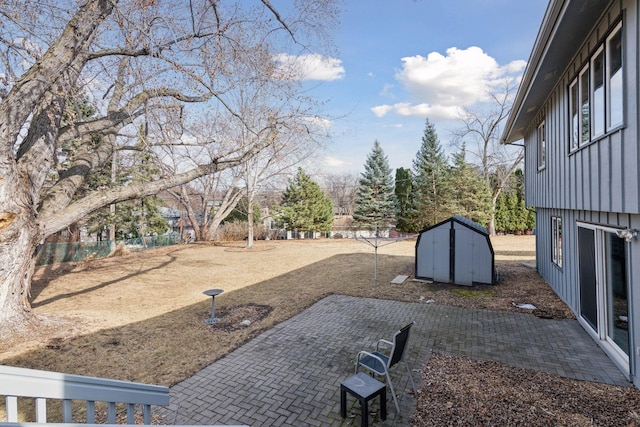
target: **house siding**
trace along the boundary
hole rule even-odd
[[[576,317],[580,317],[579,272],[577,255],[579,251],[577,239],[578,223],[587,223],[610,227],[640,229],[640,215],[630,214],[620,214],[608,212],[584,211],[538,208],[536,212],[536,232],[539,237],[536,241],[536,260],[538,272],[559,296],[574,312]],[[636,267],[640,265],[640,242],[636,240],[627,244],[628,256],[627,262],[628,268],[627,278],[629,285],[628,302],[629,300],[630,349],[629,359],[631,380],[640,388],[640,374],[638,370],[640,346],[640,270]],[[563,264],[560,268],[552,262],[551,244],[551,216],[561,217],[563,224]]]
[[[530,126],[525,137],[525,164],[537,165],[537,152],[535,139],[537,126],[544,120],[547,134],[547,154],[546,167],[540,171],[535,167],[528,167],[525,172],[527,188],[526,200],[528,205],[538,207],[617,212],[624,213],[640,213],[640,154],[638,140],[638,115],[637,102],[640,95],[636,81],[640,76],[638,65],[638,38],[637,29],[638,13],[637,0],[620,2],[610,9],[566,71],[535,121]],[[625,49],[625,61],[624,82],[627,95],[625,109],[625,126],[604,136],[573,152],[569,148],[568,88],[571,81],[588,61],[596,47],[604,40],[610,28],[621,15],[623,19],[623,34]]]
[[[579,222],[607,227],[640,229],[640,136],[638,125],[640,118],[638,103],[640,96],[640,13],[639,0],[614,1],[593,29],[578,52],[566,52],[574,58],[561,76],[537,116],[529,125],[524,135],[526,204],[536,208],[536,260],[538,272],[579,318],[580,298],[577,231]],[[570,151],[569,84],[590,59],[594,51],[605,39],[611,28],[621,17],[623,24],[623,47],[625,110],[624,126],[610,132],[575,151]],[[640,254],[640,237],[626,244],[630,342],[629,369],[631,380],[640,387]],[[552,262],[552,220],[554,216],[562,218],[562,268]],[[536,129],[543,120],[546,128],[546,166],[538,170]]]

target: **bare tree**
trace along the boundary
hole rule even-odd
[[[187,218],[194,231],[196,241],[202,241],[211,240],[221,223],[233,210],[241,199],[243,194],[242,188],[239,186],[241,175],[235,167],[216,174],[211,174],[197,179],[188,184],[169,190],[169,194],[178,202],[180,207],[186,212]]]
[[[280,15],[267,0],[233,2],[194,0],[177,9],[171,1],[27,0],[0,3],[0,45],[0,317],[0,335],[21,332],[28,324],[37,324],[28,300],[38,246],[47,237],[100,208],[113,203],[150,195],[244,163],[274,141],[284,125],[277,116],[268,116],[267,125],[250,131],[264,135],[256,145],[231,147],[212,158],[203,157],[171,174],[159,174],[147,182],[134,184],[130,182],[79,194],[79,190],[91,172],[111,162],[114,152],[131,148],[141,118],[147,123],[146,149],[161,156],[156,147],[188,144],[187,135],[193,117],[208,109],[226,109],[240,121],[241,116],[230,108],[225,97],[237,82],[234,78],[238,69],[253,68],[256,79],[264,76],[265,63],[272,73],[275,54],[295,46],[304,50],[312,40],[304,38],[323,30],[335,13],[331,0],[316,2],[303,10],[291,8],[291,16]],[[72,114],[77,98],[87,95],[98,113],[90,118]],[[73,150],[61,153],[62,146],[72,146]],[[208,141],[208,145],[216,145],[218,141]]]
[[[345,174],[325,175],[323,178],[323,185],[326,192],[333,201],[334,208],[337,210],[336,215],[353,215],[353,207],[359,185],[359,177],[353,174],[343,173]]]
[[[463,110],[460,120],[463,124],[460,129],[454,132],[454,138],[459,148],[466,142],[466,151],[470,158],[469,160],[478,164],[483,178],[491,190],[491,207],[489,226],[489,235],[495,235],[495,208],[498,197],[508,183],[512,174],[521,163],[524,157],[524,149],[505,145],[500,143],[501,127],[510,112],[512,99],[511,90],[508,81],[502,93],[490,93],[491,101],[488,105],[487,110],[481,111]]]

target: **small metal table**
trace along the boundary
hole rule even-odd
[[[386,396],[386,385],[380,382],[366,374],[361,372],[348,378],[341,383],[340,397],[341,407],[341,417],[346,418],[346,406],[347,401],[346,397],[347,393],[351,394],[357,398],[360,402],[361,410],[361,426],[368,427],[368,402],[376,396],[380,396],[380,417],[383,421],[387,419]]]
[[[211,289],[203,292],[203,294],[213,297],[212,298],[211,314],[210,318],[209,318],[204,321],[208,324],[214,324],[218,322],[219,318],[215,317],[215,296],[220,294],[224,292],[222,289]]]

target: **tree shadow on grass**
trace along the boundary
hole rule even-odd
[[[222,313],[225,308],[250,304],[272,307],[271,312],[266,317],[243,328],[214,329],[204,322],[210,315],[211,299],[203,296],[203,301],[149,319],[76,337],[41,344],[39,348],[3,361],[6,365],[164,385],[171,385],[188,377],[227,354],[258,334],[295,315],[324,297],[335,293],[366,297],[417,301],[417,284],[389,285],[391,279],[413,262],[413,257],[378,255],[378,276],[380,285],[373,287],[373,258],[371,254],[357,253],[335,256],[256,284],[216,296],[216,309]],[[55,298],[73,298],[75,295],[62,295],[46,300],[50,302]],[[120,279],[101,283],[98,287],[106,287]],[[162,268],[160,264],[147,270]],[[176,262],[172,255],[168,262]],[[139,292],[145,292],[143,284]]]
[[[69,298],[77,295],[90,292],[149,272],[163,268],[176,261],[177,259],[176,253],[186,249],[185,247],[177,247],[167,252],[153,254],[153,256],[168,256],[169,260],[163,260],[151,267],[146,268],[142,268],[135,272],[124,276],[101,283],[93,287],[84,289],[81,291],[58,295],[52,298],[41,301],[37,301],[38,297],[51,281],[62,276],[68,276],[71,281],[74,274],[83,272],[82,268],[75,271],[76,266],[75,263],[64,263],[47,266],[37,273],[38,278],[33,280],[30,292],[31,297],[29,298],[32,308],[36,308],[65,298]],[[120,258],[115,257],[97,260],[91,263],[91,267],[93,271],[105,270],[105,278],[112,272],[110,267],[112,263],[119,262]],[[137,253],[132,255],[138,257],[144,256],[144,253]],[[104,265],[95,265],[101,263]]]
[[[92,287],[82,289],[78,291],[61,294],[55,296],[41,301],[33,302],[31,306],[33,308],[37,308],[54,302],[62,299],[71,298],[75,296],[92,292],[103,288],[146,273],[163,268],[176,261],[177,257],[169,255],[169,259],[166,261],[152,267],[147,268],[131,274],[120,277],[119,278],[101,283]]]

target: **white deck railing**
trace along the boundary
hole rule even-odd
[[[95,402],[107,402],[107,424],[116,424],[116,404],[126,404],[127,410],[127,424],[133,424],[136,404],[142,406],[144,424],[151,424],[151,405],[169,406],[169,391],[168,387],[107,379],[20,368],[0,365],[0,396],[6,396],[6,405],[7,423],[18,423],[18,398],[35,398],[35,423],[46,423],[46,405],[47,399],[62,400],[62,423],[72,423],[72,400],[86,401],[86,424],[95,424],[96,420]],[[4,423],[0,421],[0,425],[5,426],[10,425]]]

